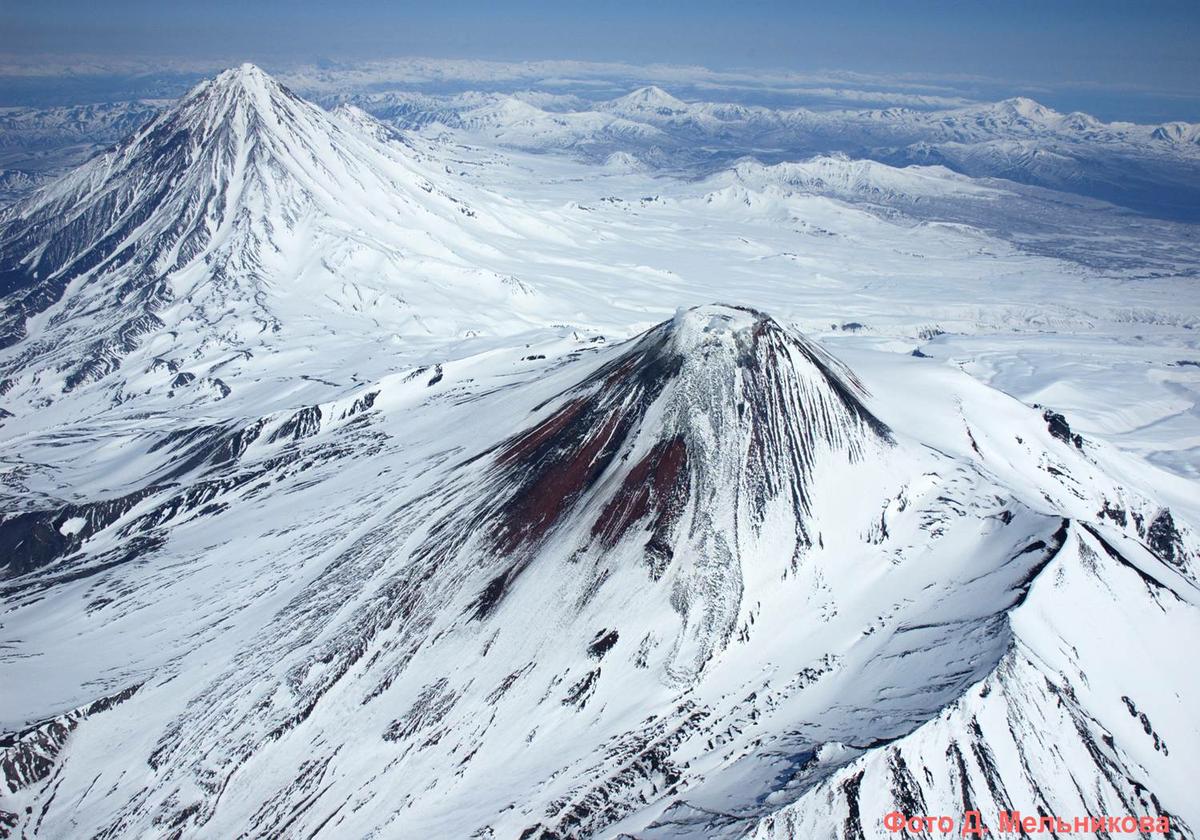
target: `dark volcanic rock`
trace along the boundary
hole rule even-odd
[[[1064,415],[1047,409],[1043,413],[1043,418],[1047,423],[1050,433],[1055,437],[1066,443],[1074,445],[1077,449],[1082,449],[1083,439],[1081,435],[1073,433]]]

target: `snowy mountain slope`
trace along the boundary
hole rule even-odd
[[[1186,656],[1197,634],[1198,498],[1183,455],[1172,474],[1106,444],[1107,432],[1143,454],[1187,442],[1146,422],[1169,411],[1183,431],[1200,385],[1187,362],[1200,318],[1186,229],[946,171],[826,156],[772,166],[747,161],[698,181],[678,181],[619,157],[605,168],[461,143],[461,135],[399,133],[349,104],[325,114],[246,66],[201,86],[139,135],[6,218],[4,250],[16,301],[65,289],[0,356],[10,378],[0,385],[1,826],[19,836],[882,837],[887,810],[1052,809],[1169,814],[1185,838],[1200,819],[1186,783],[1196,774],[1195,675]],[[1049,240],[1047,217],[1068,217],[1093,262],[1038,256],[954,218],[976,218]],[[66,389],[78,349],[100,346],[108,362]],[[139,339],[120,328],[144,312],[162,321]],[[646,90],[625,105],[680,110]],[[774,312],[706,303],[731,293]],[[967,373],[1046,406],[1026,406]]]
[[[3,256],[9,270],[4,304],[10,346],[0,356],[7,405],[47,406],[71,391],[95,384],[103,390],[98,404],[111,405],[154,393],[182,403],[211,405],[243,386],[262,399],[264,377],[287,382],[288,369],[273,366],[272,359],[319,366],[311,375],[337,382],[346,366],[363,366],[362,335],[405,356],[390,366],[382,361],[360,375],[373,379],[445,342],[480,334],[501,336],[578,320],[579,300],[587,298],[588,325],[625,329],[630,318],[602,315],[663,252],[664,237],[630,237],[626,204],[612,202],[606,213],[564,211],[562,197],[531,203],[498,197],[500,172],[523,173],[494,153],[475,161],[469,149],[397,133],[348,104],[329,115],[297,99],[253,68],[243,68],[206,83],[117,149],[95,160],[38,196],[8,211]],[[975,197],[998,195],[995,190],[935,169],[901,169],[834,157],[764,168],[745,162],[734,171],[750,202],[779,214],[813,214],[810,205],[799,210],[778,190],[820,194],[938,217],[953,205],[966,219],[987,218]],[[699,303],[721,288],[706,268],[677,285],[675,303]],[[870,234],[938,246],[947,237],[885,227]],[[1118,254],[1096,254],[1107,266],[1120,259],[1148,265],[1123,242]],[[1023,205],[1000,219],[1013,230],[1034,214]],[[675,216],[699,218],[696,203],[663,203]],[[704,224],[728,227],[729,210],[716,206]],[[666,312],[673,307],[636,299],[628,310]],[[852,213],[833,211],[840,226],[858,226]],[[877,247],[889,264],[896,271],[894,247]],[[969,232],[960,243],[966,254],[979,246]],[[685,252],[693,243],[670,232]],[[640,166],[621,166],[611,172],[637,172]],[[649,176],[637,188],[658,189]],[[793,282],[783,271],[779,288]]]
[[[1024,626],[1037,598],[1088,545],[1108,587],[1089,596],[1117,635],[1193,633],[1197,604],[1194,505],[1164,509],[1106,473],[1126,469],[1110,449],[1056,439],[1042,415],[943,367],[911,359],[861,364],[874,395],[815,345],[756,312],[717,306],[689,311],[613,349],[566,354],[552,370],[531,366],[514,379],[510,356],[492,354],[358,388],[338,402],[216,430],[130,430],[110,443],[114,464],[138,456],[126,500],[103,508],[45,509],[31,527],[66,538],[5,580],[7,669],[22,686],[5,706],[20,718],[53,702],[60,716],[8,741],[5,766],[13,812],[30,833],[113,831],[158,836],[369,834],[396,836],[712,836],[711,813],[733,837],[796,821],[846,774],[887,761],[891,743],[912,744],[1003,674],[1027,725],[1054,717],[1062,690],[1073,691],[1084,721],[1110,720],[1116,759],[1071,764],[1082,787],[1114,783],[1113,768],[1145,754],[1144,736],[1111,718],[1123,694],[1147,711],[1171,754],[1131,771],[1166,814],[1194,823],[1197,817],[1174,780],[1188,778],[1199,732],[1184,710],[1193,685],[1147,697],[1144,685],[1183,679],[1161,642],[1104,690],[1065,668],[1056,695],[1013,664],[1014,651],[1055,636]],[[1005,767],[1013,808],[1072,801],[1053,762],[1028,769],[1034,800],[1026,804]],[[1131,631],[1140,597],[1171,613]],[[811,819],[841,826],[851,806],[838,800]],[[29,539],[30,521],[7,520],[3,536]],[[935,776],[928,793],[953,789],[953,780]],[[75,654],[82,638],[98,655],[82,662]]]
[[[1174,633],[1196,633],[1193,593],[1131,565],[1128,557],[1144,557],[1139,546],[1115,542],[1086,527],[1074,530],[1055,560],[1056,573],[1039,577],[1024,604],[1010,614],[1013,642],[994,671],[935,719],[904,738],[848,763],[780,812],[761,819],[751,837],[826,836],[840,822],[846,836],[884,836],[881,816],[898,809],[955,815],[958,825],[965,810],[981,810],[984,824],[998,826],[1000,812],[1019,808],[1028,814],[1167,814],[1180,836],[1191,836],[1195,818],[1173,810],[1169,802],[1186,803],[1194,797],[1185,776],[1175,774],[1167,731],[1189,731],[1187,706],[1169,699],[1195,692],[1194,672],[1183,655],[1169,653]],[[1095,624],[1096,615],[1112,616],[1111,597],[1120,590],[1125,603],[1121,618]],[[1150,780],[1161,773],[1166,789]],[[1169,666],[1147,668],[1147,661]],[[1047,786],[1043,780],[1069,781]]]
[[[195,361],[264,351],[273,345],[387,317],[398,328],[452,336],[460,318],[484,326],[477,307],[482,294],[519,312],[532,291],[507,277],[489,276],[475,265],[493,249],[484,239],[507,231],[506,222],[436,186],[427,167],[384,133],[374,135],[358,121],[332,116],[296,97],[249,64],[203,84],[124,143],[2,214],[0,225],[2,256],[3,344],[11,349],[0,366],[9,388],[32,389],[45,400],[104,377],[140,348],[147,367],[157,354],[146,349],[166,335],[173,352]]]
[[[1200,125],[1182,122],[1170,122],[1157,127],[1152,131],[1152,139],[1173,144],[1200,144]]]
[[[393,131],[347,105],[331,116],[301,105],[303,137],[275,121],[261,120],[264,150],[283,150],[337,147],[360,169],[389,177],[347,202],[335,179],[306,194],[301,188],[314,175],[286,167],[251,182],[270,185],[271,206],[295,197],[306,222],[293,230],[266,202],[248,207],[250,223],[230,228],[188,265],[149,284],[149,274],[123,263],[29,322],[35,333],[0,354],[5,377],[0,398],[8,434],[96,418],[100,413],[230,418],[329,401],[353,381],[371,381],[414,364],[437,364],[541,330],[626,336],[674,310],[721,297],[730,286],[808,330],[827,331],[831,323],[867,323],[870,341],[892,340],[907,353],[931,326],[960,335],[1017,330],[1004,347],[1050,330],[1089,330],[1103,355],[1143,354],[1148,327],[1168,362],[1189,357],[1185,339],[1199,316],[1186,285],[1200,259],[1189,229],[1014,185],[974,182],[933,168],[896,168],[833,156],[767,167],[748,162],[699,182],[668,180],[642,161],[595,169],[558,156],[516,154]],[[452,196],[449,219],[407,211],[413,197]],[[106,195],[130,191],[127,168],[116,168],[97,190]],[[104,248],[102,231],[71,243],[84,251]],[[432,256],[427,227],[443,232],[444,252]],[[224,282],[209,283],[214,263],[237,268]],[[1157,393],[1140,405],[1179,404],[1178,396]],[[170,229],[179,216],[163,211],[150,227]],[[1165,440],[1128,441],[1138,449],[1162,450]],[[117,282],[126,302],[113,308],[109,288]],[[148,288],[174,297],[143,304]],[[198,130],[214,140],[223,136],[219,125]],[[184,192],[168,191],[170,202],[187,203]],[[983,234],[1000,229],[1007,242]],[[1067,259],[1030,258],[1028,252]]]
[[[104,148],[120,141],[154,116],[166,103],[155,101],[133,101],[56,107],[0,107],[0,205],[12,203],[85,161]]]

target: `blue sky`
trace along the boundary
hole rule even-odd
[[[838,69],[885,75],[956,80],[1037,95],[1059,105],[1094,102],[1100,111],[1120,110],[1122,101],[1148,96],[1168,112],[1175,100],[1181,118],[1200,118],[1200,0],[998,0],[994,2],[869,0],[814,3],[761,0],[748,2],[593,0],[586,2],[519,0],[512,2],[420,2],[281,0],[152,0],[4,0],[0,5],[0,52],[248,60],[262,63],[413,55],[514,60],[552,58],[700,64],[711,68],[754,67],[809,71]]]

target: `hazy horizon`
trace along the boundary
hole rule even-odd
[[[445,6],[360,0],[331,9],[311,0],[285,4],[275,0],[250,5],[221,1],[164,6],[136,0],[99,5],[67,0],[50,7],[25,0],[10,0],[0,12],[0,104],[88,100],[88,96],[154,95],[144,76],[175,76],[158,81],[185,84],[218,68],[249,59],[273,71],[304,65],[354,64],[383,59],[618,62],[634,65],[691,65],[712,70],[861,78],[902,91],[924,91],[981,101],[1024,95],[1063,111],[1082,110],[1106,120],[1200,121],[1200,4],[1167,0],[1138,4],[1112,2],[1012,3],[1000,5],[870,1],[840,5],[757,2],[737,5],[667,2],[648,9],[625,0],[584,4],[525,1],[498,6],[475,1]],[[105,72],[105,67],[140,66],[135,73]]]

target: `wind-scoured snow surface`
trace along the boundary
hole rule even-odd
[[[1200,679],[1193,653],[1200,638],[1200,348],[1195,229],[1175,211],[1196,183],[1185,179],[1155,215],[1101,202],[1088,186],[1066,191],[1026,166],[1069,134],[1080,161],[1123,147],[1149,181],[1196,165],[1186,131],[1104,126],[1018,100],[939,120],[909,111],[861,116],[893,131],[951,132],[954,144],[1019,133],[1038,149],[1017,177],[950,164],[899,167],[830,145],[814,155],[685,163],[678,126],[688,121],[737,146],[720,124],[770,117],[690,103],[654,87],[573,112],[478,93],[473,107],[392,120],[364,96],[325,112],[248,64],[203,83],[82,166],[9,205],[0,217],[0,835],[17,837],[888,838],[884,815],[1022,814],[1169,817],[1175,837],[1192,838],[1200,821]]]

